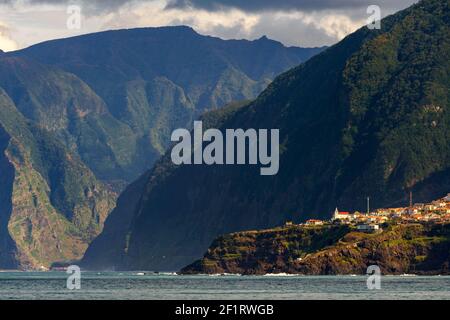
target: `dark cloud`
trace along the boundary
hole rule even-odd
[[[302,11],[348,9],[353,9],[366,7],[370,5],[378,5],[383,8],[390,9],[400,9],[409,6],[418,0],[169,0],[168,8],[199,8],[212,11],[218,11],[230,8],[235,8],[251,12],[280,10],[281,11],[299,10]]]

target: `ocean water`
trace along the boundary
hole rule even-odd
[[[380,290],[368,290],[366,282],[368,277],[360,276],[236,276],[232,275],[220,276],[182,276],[167,274],[154,274],[107,272],[101,273],[83,272],[81,276],[81,288],[77,290],[67,290],[67,274],[63,272],[0,272],[0,299],[75,299],[79,300],[88,299],[152,299],[161,300],[230,299],[238,300],[255,299],[367,299],[371,300],[382,299],[396,300],[401,299],[416,299],[420,300],[435,299],[450,299],[450,276],[420,277],[382,276]]]

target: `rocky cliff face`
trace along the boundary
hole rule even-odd
[[[390,226],[384,232],[377,234],[367,234],[356,232],[345,226],[303,227],[297,226],[258,231],[241,232],[220,237],[214,241],[203,258],[180,270],[182,274],[218,274],[222,273],[251,274],[285,273],[309,275],[331,275],[366,274],[368,266],[373,265],[379,266],[383,274],[450,274],[450,225],[442,225],[428,226],[418,225],[406,225]]]
[[[450,109],[450,37],[450,1],[424,0],[409,8],[383,20],[381,30],[370,30],[364,27],[329,49],[277,78],[256,100],[221,119],[215,126],[221,130],[243,128],[280,129],[280,170],[276,176],[261,176],[257,166],[227,166],[187,165],[174,168],[168,156],[149,173],[138,202],[130,201],[128,206],[125,194],[120,206],[113,215],[132,215],[130,225],[121,237],[127,241],[117,247],[114,255],[94,250],[99,243],[93,245],[89,264],[131,269],[176,270],[200,257],[213,239],[219,235],[242,230],[263,229],[282,224],[285,220],[302,221],[309,218],[329,217],[336,206],[350,210],[365,210],[366,196],[371,196],[373,207],[385,207],[407,204],[409,191],[413,190],[417,203],[442,197],[450,188]],[[115,256],[123,257],[121,265],[116,265]],[[106,237],[98,240],[108,242]]]
[[[1,183],[0,202],[0,269],[37,269],[50,267],[53,262],[75,260],[81,258],[88,245],[102,230],[104,221],[114,205],[116,195],[107,189],[80,160],[76,155],[70,152],[50,133],[27,122],[4,91],[0,89],[0,179]]]

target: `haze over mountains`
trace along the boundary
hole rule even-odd
[[[287,48],[280,43],[264,38],[254,41],[228,41],[200,35],[188,26],[111,31],[42,43],[20,51],[8,53],[0,52],[0,197],[0,268],[47,268],[54,262],[81,258],[88,244],[102,229],[104,220],[114,206],[117,194],[130,182],[137,178],[157,160],[170,142],[170,134],[174,128],[190,128],[193,120],[206,110],[217,109],[232,101],[255,98],[276,75],[304,61],[322,49]]]
[[[101,180],[128,182],[134,180],[162,154],[170,141],[170,134],[175,128],[192,126],[192,121],[206,110],[221,107],[232,101],[255,98],[276,75],[306,60],[322,49],[285,48],[281,43],[264,38],[255,41],[237,40],[226,41],[213,37],[201,36],[189,27],[166,27],[112,31],[65,39],[46,42],[12,54],[15,57],[39,63],[22,69],[18,66],[4,75],[9,75],[9,81],[3,85],[8,89],[12,74],[17,74],[17,82],[22,83],[26,92],[11,93],[17,101],[40,99],[38,92],[33,98],[34,89],[42,91],[49,88],[35,88],[31,85],[23,84],[25,80],[42,86],[46,81],[35,77],[60,73],[60,80],[61,91],[69,90],[64,98],[73,100],[62,101],[64,106],[69,106],[79,99],[90,99],[78,104],[86,109],[76,111],[80,115],[71,117],[68,110],[61,110],[50,119],[41,119],[48,116],[48,112],[35,110],[55,105],[55,101],[38,101],[32,110],[27,111],[33,119],[45,122],[45,126],[59,133],[69,146],[77,150],[83,159]],[[19,73],[33,71],[32,75]],[[78,84],[81,89],[74,89]]]
[[[349,210],[365,209],[365,197],[371,196],[373,205],[379,207],[406,204],[409,191],[413,191],[417,202],[431,200],[442,196],[450,190],[450,22],[450,0],[425,0],[383,20],[381,30],[361,29],[307,62],[281,75],[254,101],[207,114],[204,118],[207,126],[222,128],[280,128],[280,172],[274,177],[260,176],[258,168],[245,166],[173,166],[167,156],[123,192],[116,208],[108,218],[103,232],[90,246],[83,261],[85,267],[96,269],[176,270],[200,258],[216,236],[235,231],[267,228],[282,224],[287,220],[299,221],[316,217],[327,218],[336,206]]]

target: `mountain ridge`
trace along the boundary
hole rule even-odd
[[[73,75],[86,85],[109,115],[108,123],[113,123],[122,130],[121,139],[127,139],[129,143],[122,145],[107,131],[104,138],[112,140],[108,145],[82,146],[80,153],[85,162],[92,160],[91,149],[103,150],[103,156],[112,164],[105,167],[105,160],[89,165],[102,180],[121,180],[125,183],[130,182],[151,166],[168,145],[170,132],[177,127],[185,127],[206,110],[219,108],[233,101],[254,98],[279,73],[303,61],[323,49],[288,48],[275,41],[264,41],[262,48],[257,41],[237,40],[222,40],[216,37],[202,36],[189,27],[162,27],[115,30],[44,42],[6,55],[10,57],[30,59],[42,65]],[[81,132],[67,135],[75,135],[74,139],[86,139]],[[110,124],[102,124],[102,128],[108,128]],[[94,134],[101,129],[92,128]],[[75,142],[79,149],[81,141]]]

